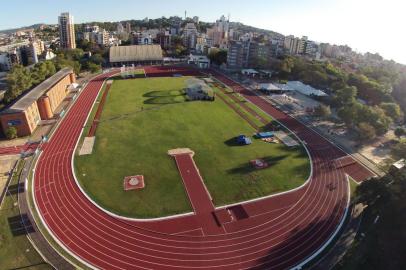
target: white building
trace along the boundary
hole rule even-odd
[[[188,64],[194,64],[199,68],[203,69],[207,69],[210,68],[210,61],[207,56],[201,55],[196,55],[190,54],[188,60]]]

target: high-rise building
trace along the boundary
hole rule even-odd
[[[61,14],[58,18],[59,27],[60,39],[60,46],[63,48],[68,49],[72,49],[76,48],[75,37],[74,25],[73,16],[71,15],[67,12],[63,13],[61,13]]]
[[[239,68],[247,67],[249,63],[250,47],[250,40],[242,40],[238,41],[230,41],[227,57],[227,66],[232,69]]]
[[[286,36],[284,42],[284,46],[287,52],[291,54],[301,54],[305,53],[306,45],[307,41],[307,37],[305,36],[301,37],[303,38],[294,37],[293,35],[288,35],[290,36]]]
[[[126,24],[125,31],[126,29],[127,33],[131,33],[131,25],[128,21]]]
[[[207,35],[208,35],[210,39],[212,39],[215,45],[219,45],[225,42],[228,42],[229,36],[230,26],[229,28],[229,23],[228,19],[224,18],[226,17],[222,15],[220,19],[216,21],[215,25],[211,28],[207,29]]]
[[[162,49],[169,49],[171,45],[171,36],[169,32],[170,31],[161,31],[161,32],[157,34],[157,41],[161,46]]]
[[[183,42],[186,47],[190,49],[190,48],[194,48],[196,47],[197,37],[198,32],[196,27],[194,23],[187,23],[183,30]]]
[[[117,25],[117,33],[120,34],[124,32],[124,27],[122,23],[120,21]]]

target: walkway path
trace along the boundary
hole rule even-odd
[[[174,155],[175,160],[177,165],[190,201],[195,213],[199,218],[203,222],[201,223],[203,232],[205,235],[209,235],[220,234],[225,232],[223,227],[218,225],[216,221],[214,216],[214,212],[215,208],[213,204],[212,199],[205,185],[198,169],[193,159],[193,152],[189,153],[183,153]]]

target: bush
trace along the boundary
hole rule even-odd
[[[97,64],[91,63],[92,62],[88,63],[88,67],[91,73],[96,73],[100,71],[101,70],[101,66]]]
[[[314,108],[314,115],[318,117],[325,118],[330,116],[331,115],[331,111],[330,107],[322,104],[321,104]]]
[[[362,122],[358,124],[358,128],[359,136],[361,140],[370,140],[375,138],[376,136],[376,132],[375,128],[371,125],[367,123],[363,122]]]
[[[8,127],[5,133],[7,139],[13,139],[17,138],[17,129],[15,127],[11,126],[12,127]]]
[[[403,127],[397,127],[394,132],[394,134],[398,137],[402,137],[400,136],[406,135],[406,129]]]

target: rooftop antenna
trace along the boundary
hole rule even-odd
[[[185,21],[187,18],[187,11],[185,9]]]

